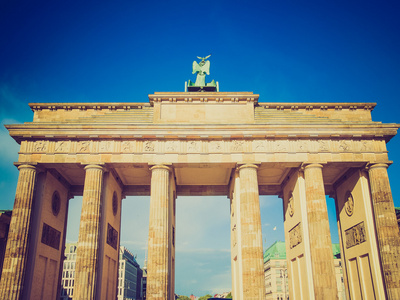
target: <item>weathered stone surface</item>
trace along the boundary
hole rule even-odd
[[[375,103],[258,103],[258,95],[247,92],[235,93],[157,93],[149,95],[150,103],[40,103],[30,104],[34,114],[33,122],[7,126],[11,136],[21,144],[18,163],[23,165],[38,164],[41,170],[51,171],[64,187],[63,199],[68,202],[66,193],[84,196],[80,230],[75,297],[79,299],[112,298],[114,285],[106,273],[115,274],[117,261],[116,243],[119,238],[120,216],[120,199],[125,195],[151,195],[149,243],[149,299],[172,299],[174,283],[174,253],[175,219],[172,199],[179,195],[229,195],[231,199],[232,265],[233,292],[235,299],[262,299],[262,247],[258,195],[284,195],[285,232],[288,246],[287,252],[294,265],[287,268],[297,273],[302,282],[292,283],[297,294],[306,299],[335,299],[334,275],[332,271],[329,229],[326,212],[325,193],[333,194],[349,172],[363,169],[366,164],[371,164],[370,181],[380,252],[388,295],[393,299],[397,298],[399,264],[396,260],[399,252],[392,212],[393,203],[386,174],[380,165],[389,163],[386,144],[397,133],[398,125],[371,121],[371,112]],[[13,229],[18,228],[9,248],[18,259],[6,261],[10,269],[19,273],[15,278],[2,280],[0,294],[15,297],[23,285],[24,265],[26,258],[26,239],[34,179],[34,167],[21,167],[15,207],[17,217]],[[345,230],[364,221],[366,232],[366,241],[347,249],[353,259],[370,255],[375,290],[382,296],[383,283],[378,284],[380,264],[378,250],[373,249],[375,245],[372,216],[367,210],[362,214],[348,203],[342,221]],[[354,200],[368,202],[369,185],[364,183],[363,196]],[[100,265],[97,271],[96,262],[110,258],[110,269]],[[107,224],[114,228],[107,244]],[[60,221],[55,228],[61,233],[65,221]],[[364,252],[351,253],[361,248],[369,248]],[[33,276],[29,275],[28,286],[32,284]],[[114,191],[119,196],[112,202]],[[344,230],[339,238],[346,239]],[[301,167],[306,162],[304,176]],[[52,261],[59,263],[60,257]]]
[[[388,164],[373,164],[369,166],[369,175],[372,201],[375,218],[376,231],[378,236],[379,248],[387,295],[388,299],[400,299],[400,242],[399,229],[397,222],[387,171]]]
[[[307,206],[307,214],[309,230],[311,257],[311,262],[313,274],[314,288],[315,299],[338,299],[334,266],[333,261],[332,243],[330,233],[326,201],[325,198],[324,183],[322,175],[322,170],[323,166],[320,164],[306,164],[304,169],[305,177],[306,196]]]
[[[84,189],[82,203],[82,210],[80,224],[77,253],[75,285],[74,292],[74,299],[86,300],[90,299],[95,300],[96,298],[97,269],[99,249],[99,235],[101,212],[101,197],[103,178],[103,168],[99,165],[87,165],[85,168],[86,172]]]
[[[263,254],[261,224],[260,206],[258,193],[257,170],[257,166],[253,164],[244,164],[239,167],[240,187],[240,205],[241,255],[242,261],[241,265],[243,283],[239,283],[243,286],[243,299],[262,299],[265,292],[263,262]]]
[[[31,224],[31,220],[32,204],[35,184],[36,172],[36,167],[32,165],[19,165],[19,176],[14,205],[10,226],[1,280],[0,285],[0,299],[20,300],[23,290],[26,269],[28,245],[29,241],[29,231]]]
[[[168,275],[171,270],[169,268],[170,252],[168,251],[169,245],[169,238],[168,236],[170,223],[169,222],[169,178],[170,168],[164,165],[156,165],[151,168],[152,173],[151,186],[150,214],[149,219],[149,234],[148,255],[149,255],[147,271],[147,299],[153,300],[162,300],[167,299],[171,288]]]

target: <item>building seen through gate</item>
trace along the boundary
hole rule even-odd
[[[142,271],[133,254],[124,246],[120,246],[119,253],[119,265],[117,285],[117,299],[120,300],[141,300],[146,298],[143,295]],[[58,299],[63,300],[73,299],[74,289],[77,243],[66,243],[64,261],[61,282],[61,291]]]
[[[73,196],[83,196],[76,260],[73,299],[112,299],[116,298],[121,218],[121,200],[126,196],[150,195],[147,283],[147,299],[173,299],[175,283],[175,234],[180,231],[175,222],[176,197],[180,195],[224,195],[230,198],[231,238],[232,294],[235,299],[263,299],[265,292],[259,195],[279,195],[283,201],[288,287],[289,299],[338,299],[333,256],[325,196],[335,198],[346,299],[359,299],[372,296],[378,299],[400,299],[399,265],[399,234],[387,170],[390,165],[386,144],[397,133],[398,125],[372,121],[371,116],[375,103],[263,103],[258,101],[259,95],[248,92],[205,92],[155,93],[149,96],[149,103],[32,103],[33,121],[17,125],[7,125],[10,134],[20,145],[18,162],[19,176],[0,286],[0,299],[55,299],[60,292],[68,203]]]
[[[289,285],[286,255],[286,247],[285,242],[279,241],[275,241],[264,253],[264,267],[265,285],[266,291],[265,296],[265,300],[289,300]],[[340,248],[340,244],[332,244],[332,248],[334,260],[338,298],[340,300],[346,300],[344,286],[343,272],[341,263]]]

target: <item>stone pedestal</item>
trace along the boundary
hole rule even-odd
[[[322,171],[322,165],[318,164],[306,164],[304,170],[306,194],[307,214],[310,244],[312,270],[313,274],[314,290],[315,299],[338,299],[334,266],[333,255],[329,224]]]
[[[36,172],[36,167],[29,165],[19,165],[19,176],[16,193],[13,211],[10,226],[8,239],[0,286],[0,299],[12,299],[19,300],[21,296],[24,285],[24,280],[26,268],[29,232],[31,221],[32,204],[35,184]]]
[[[82,210],[80,224],[77,253],[75,286],[74,291],[74,299],[79,299],[83,300],[96,299],[96,281],[99,245],[99,235],[101,212],[101,196],[103,180],[103,168],[99,165],[87,165],[85,168],[86,172],[82,204]]]
[[[169,292],[171,283],[169,281],[169,250],[168,252],[169,239],[168,235],[169,229],[169,182],[170,168],[164,165],[156,165],[151,168],[152,173],[151,180],[151,196],[150,205],[149,228],[148,260],[147,273],[147,299],[151,300],[155,299],[160,300],[164,300],[168,299]]]
[[[252,164],[246,164],[239,167],[240,185],[240,217],[241,239],[242,266],[243,294],[243,299],[263,299],[265,295],[263,261],[263,252],[260,209],[257,174],[257,166]]]
[[[369,166],[369,176],[371,193],[375,220],[376,230],[378,238],[379,249],[385,284],[388,299],[400,299],[400,241],[398,224],[397,223],[387,170],[388,165],[384,164],[373,164]]]

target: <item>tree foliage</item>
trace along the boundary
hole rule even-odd
[[[191,299],[187,296],[181,296],[177,299],[180,300],[189,300]]]
[[[231,292],[225,297],[228,298],[232,298],[232,293]]]
[[[208,294],[206,295],[201,297],[197,300],[209,300],[207,299],[214,297],[212,295]]]

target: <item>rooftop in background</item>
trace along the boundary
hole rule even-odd
[[[285,242],[279,241],[275,241],[264,253],[264,262],[266,262],[270,260],[279,260],[286,259],[286,249]],[[340,258],[340,245],[337,243],[333,244],[332,245],[333,254],[334,258]]]
[[[0,210],[0,223],[5,223],[9,224],[10,222],[10,221],[12,214],[12,210]]]

